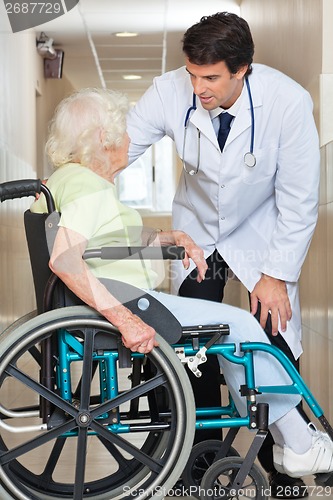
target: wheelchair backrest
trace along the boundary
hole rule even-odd
[[[41,214],[37,213],[33,213],[28,209],[24,214],[24,223],[27,242],[33,277],[38,314],[45,312],[45,294],[47,291],[48,284],[51,277],[55,277],[49,267],[49,250],[46,236],[45,225],[47,219],[53,223],[57,222],[57,218],[50,219],[50,214],[46,213]],[[52,295],[52,308],[57,308],[69,305],[79,305],[84,303],[74,295],[61,281],[56,279],[55,286]]]
[[[38,313],[43,312],[44,292],[47,283],[52,273],[49,267],[49,253],[45,233],[45,221],[48,216],[48,213],[42,214],[33,213],[28,210],[24,214],[24,221],[26,237],[27,241],[34,284],[37,306]]]

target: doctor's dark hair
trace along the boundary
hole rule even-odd
[[[246,21],[235,14],[227,12],[220,12],[213,15],[202,17],[200,21],[188,29],[185,33],[182,41],[184,53],[192,64],[201,65],[209,65],[224,61],[231,73],[234,74],[243,66],[248,65],[247,76],[252,72],[252,64],[254,52],[254,44],[249,26]]]

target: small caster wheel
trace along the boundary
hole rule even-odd
[[[202,441],[193,446],[189,459],[182,474],[182,478],[185,488],[191,492],[191,496],[199,498],[199,487],[205,473],[213,463],[218,452],[222,445],[222,441],[212,439],[210,440]],[[231,446],[226,456],[239,457],[239,453]]]
[[[248,499],[265,500],[269,500],[269,486],[266,479],[258,466],[253,464],[242,485],[236,489],[233,485],[235,479],[245,459],[238,457],[227,457],[217,461],[212,464],[204,475],[200,487],[200,500],[244,500]]]

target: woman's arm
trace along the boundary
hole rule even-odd
[[[122,304],[106,289],[93,274],[82,257],[87,245],[87,240],[81,235],[74,231],[63,227],[59,227],[50,259],[49,265],[51,269],[66,285],[71,291],[85,303],[99,312],[111,323],[118,328],[121,334],[124,345],[133,351],[137,351],[143,353],[148,353],[158,344],[155,338],[156,331],[145,323]]]
[[[189,261],[191,258],[196,265],[198,272],[197,280],[200,284],[205,278],[205,274],[208,266],[204,257],[204,253],[202,249],[193,241],[191,237],[182,231],[173,230],[171,231],[165,231],[157,232],[155,238],[152,243],[154,245],[166,246],[167,245],[174,245],[184,247],[185,251],[185,256],[183,260],[183,264],[185,269],[189,268],[190,263]]]

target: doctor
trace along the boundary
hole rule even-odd
[[[183,38],[183,51],[185,55],[185,66],[156,78],[151,86],[128,116],[128,132],[131,139],[130,150],[130,161],[136,160],[150,145],[167,135],[173,139],[184,166],[173,204],[173,227],[189,234],[204,250],[209,266],[205,282],[196,283],[196,270],[191,267],[184,272],[179,265],[173,287],[183,295],[222,300],[228,266],[250,292],[251,312],[256,315],[273,342],[278,344],[296,364],[302,352],[301,339],[301,320],[298,289],[298,280],[317,221],[319,176],[319,147],[317,133],[312,113],[312,101],[307,91],[294,81],[279,71],[260,64],[252,64],[254,46],[250,30],[246,21],[234,14],[224,12],[206,17],[188,29]],[[263,465],[270,474],[273,495],[279,484],[290,486],[302,484],[275,472],[266,457]],[[230,114],[230,131],[223,146],[219,145],[220,114]],[[298,495],[290,488],[288,498],[297,498],[305,495],[304,490]]]

